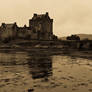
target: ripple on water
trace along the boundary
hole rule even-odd
[[[8,53],[0,53],[0,63],[1,61],[8,62],[15,62],[9,65],[0,65],[0,92],[25,92],[29,91],[38,92],[62,92],[83,92],[81,91],[86,92],[92,91],[92,66],[92,60],[76,57],[67,56],[61,55],[50,56],[46,55],[40,55],[36,56],[34,55],[30,55],[30,53],[24,52],[26,53],[19,52],[21,53],[6,54]]]

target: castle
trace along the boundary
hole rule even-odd
[[[11,39],[15,39],[16,38],[21,39],[25,39],[40,40],[52,40],[54,35],[53,34],[53,19],[50,18],[48,12],[45,13],[47,14],[39,14],[41,15],[35,14],[33,15],[32,19],[29,20],[29,24],[28,28],[25,24],[24,27],[17,27],[19,26],[15,23],[11,24],[7,24],[3,23],[2,24],[0,27],[0,39],[2,40],[10,38]]]

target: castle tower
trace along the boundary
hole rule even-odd
[[[48,12],[45,13],[47,14],[39,14],[41,15],[35,14],[33,15],[32,19],[29,20],[29,27],[36,31],[38,35],[38,39],[45,40],[51,40],[52,39],[53,31],[53,19],[50,18]]]

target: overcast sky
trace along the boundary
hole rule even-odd
[[[28,20],[32,18],[33,14],[34,13],[38,13],[38,14],[42,13],[49,12],[50,17],[54,19],[54,34],[58,35],[59,36],[64,36],[74,34],[84,33],[88,34],[92,34],[92,0],[0,0],[0,23],[5,22],[5,23],[9,23],[18,22],[16,23],[20,26],[24,26],[22,25],[27,24],[27,26],[29,22]]]

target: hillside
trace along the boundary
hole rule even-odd
[[[92,34],[75,34],[79,36],[81,40],[88,38],[90,40],[92,40]],[[66,37],[60,37],[60,39],[65,40],[66,40]]]

